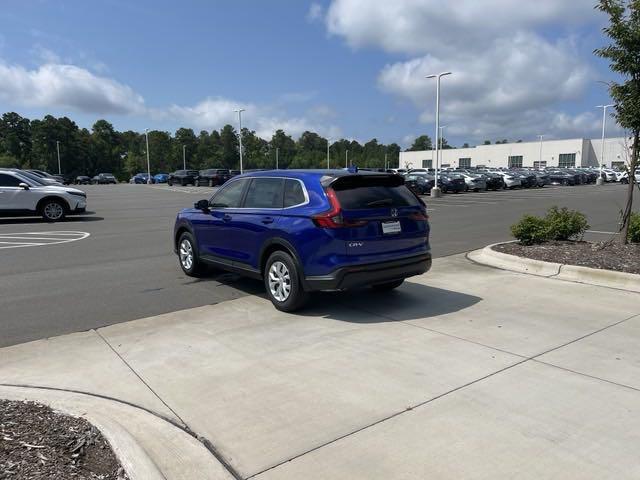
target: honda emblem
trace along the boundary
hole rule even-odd
[[[393,217],[397,217],[398,215],[398,210],[396,208],[392,208],[391,211],[391,216]]]

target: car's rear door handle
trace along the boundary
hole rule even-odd
[[[223,221],[228,222],[232,220],[232,217],[230,215],[226,214],[222,217]]]
[[[271,217],[266,217],[261,220],[261,222],[264,224],[270,224],[274,222],[274,219]]]

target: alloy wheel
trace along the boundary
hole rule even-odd
[[[185,270],[190,270],[193,265],[193,248],[190,241],[187,239],[183,239],[180,245],[179,253],[180,259],[181,264]]]
[[[55,202],[51,202],[46,204],[44,208],[44,213],[47,219],[54,220],[58,220],[63,216],[64,212],[63,207],[59,203]]]
[[[286,265],[282,262],[276,261],[271,266],[268,273],[268,282],[271,295],[279,302],[284,302],[289,298],[291,291],[291,280],[290,273]]]

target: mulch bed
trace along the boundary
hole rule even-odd
[[[108,443],[97,429],[84,419],[71,417],[57,412],[46,406],[31,402],[10,401],[0,399],[0,480],[48,479],[65,480],[73,479],[128,480],[126,474],[120,465]]]
[[[621,245],[617,243],[595,243],[580,241],[552,241],[537,245],[525,246],[516,242],[496,245],[492,248],[499,252],[544,261],[601,269],[640,274],[640,244]]]

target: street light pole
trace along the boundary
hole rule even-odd
[[[279,168],[279,147],[277,147],[276,150],[276,170],[280,169]]]
[[[241,113],[246,110],[242,109],[237,109],[239,110],[233,110],[238,113],[239,127],[239,134],[240,166],[240,172],[242,175],[243,171],[243,159],[242,138],[242,130]]]
[[[147,165],[148,171],[148,176],[147,183],[149,184],[151,183],[150,164],[149,147],[148,132],[148,128],[145,128],[146,146]]]
[[[348,148],[345,152],[345,168],[348,168]]]
[[[330,142],[328,138],[327,141],[327,168],[329,171],[330,167],[330,151],[329,153],[330,146]]]
[[[388,153],[385,153],[385,157],[384,166],[385,172],[388,169],[387,154]]]
[[[57,155],[58,163],[58,174],[61,175],[61,170],[60,153],[59,144],[60,142],[56,140]]]
[[[602,129],[602,143],[601,147],[600,170],[600,174],[598,179],[596,183],[598,185],[604,185],[604,178],[602,177],[603,173],[603,168],[605,161],[605,140],[606,118],[606,112],[607,108],[615,106],[612,103],[607,105],[600,105],[595,108],[603,108]]]
[[[438,162],[439,154],[438,150],[439,122],[440,93],[440,85],[441,77],[446,76],[451,74],[453,72],[441,72],[443,73],[429,75],[425,78],[436,78],[437,82],[436,87],[436,119],[435,132],[436,136],[435,143],[436,147],[435,152],[435,163],[436,161],[435,170],[435,179],[434,186],[431,192],[432,197],[441,197],[441,191],[438,185]]]
[[[538,167],[539,169],[542,168],[542,143],[544,135],[538,135],[539,139],[540,139],[539,152],[539,163]]]
[[[186,170],[186,145],[183,144],[183,169]]]
[[[440,138],[439,149],[439,153],[438,164],[441,169],[442,164],[442,160],[443,142],[443,132],[447,125],[441,125],[439,129]]]

